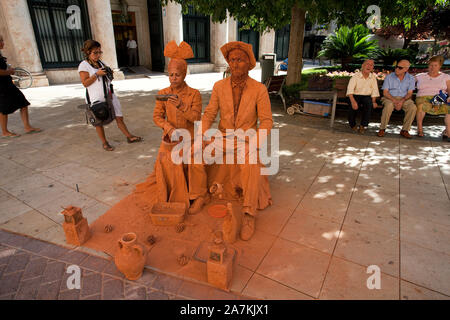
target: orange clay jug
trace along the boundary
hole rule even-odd
[[[137,235],[134,233],[125,233],[118,241],[118,248],[116,252],[115,259],[115,263],[118,270],[123,273],[128,280],[136,280],[140,278],[143,272],[144,266],[146,259],[146,252],[142,246],[137,243]]]

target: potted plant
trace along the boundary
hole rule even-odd
[[[326,38],[318,55],[320,57],[326,57],[330,59],[336,59],[341,61],[342,67],[345,70],[349,70],[349,65],[353,58],[367,58],[378,50],[377,40],[370,40],[370,34],[368,29],[362,25],[356,25],[353,27],[343,26],[336,30],[335,34],[331,34]]]

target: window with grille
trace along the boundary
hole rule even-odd
[[[189,44],[193,48],[194,58],[187,60],[188,63],[193,63],[210,62],[210,20],[209,16],[203,15],[197,12],[193,7],[189,6],[188,13],[183,15],[183,40]]]
[[[28,4],[36,39],[43,68],[51,68],[76,67],[84,57],[81,49],[83,42],[91,37],[87,7],[85,0],[28,0]]]
[[[258,61],[259,59],[259,53],[258,55],[259,49],[259,38],[260,34],[256,31],[251,29],[245,29],[241,30],[241,29],[243,25],[240,21],[238,24],[238,41],[241,41],[252,45],[253,54],[254,54],[256,60]]]
[[[290,29],[290,25],[288,25],[283,28],[278,30],[276,30],[275,39],[275,51],[277,60],[283,60],[287,58],[288,56],[289,47]]]

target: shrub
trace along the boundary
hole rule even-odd
[[[347,70],[349,64],[353,58],[368,58],[379,49],[377,44],[377,40],[369,40],[370,36],[369,30],[362,25],[355,25],[354,27],[342,26],[336,30],[335,34],[331,34],[326,38],[318,55],[320,57],[326,57],[330,59],[340,59],[344,70]]]

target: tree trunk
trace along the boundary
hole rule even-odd
[[[407,49],[408,46],[411,41],[411,40],[410,38],[406,38],[406,36],[404,39],[404,43],[402,48],[405,49]]]
[[[288,70],[287,74],[286,85],[290,85],[301,82],[301,70],[303,65],[303,61],[302,56],[303,50],[304,30],[306,15],[306,10],[299,8],[297,4],[292,8],[291,14],[290,37],[289,41],[288,64]]]

